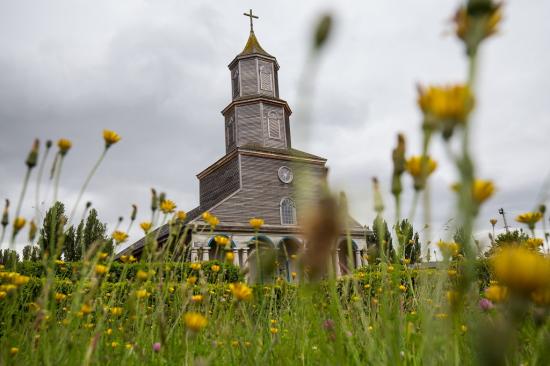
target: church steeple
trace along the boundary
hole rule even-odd
[[[291,111],[287,103],[279,98],[278,75],[279,66],[275,57],[266,52],[261,46],[254,32],[252,20],[259,18],[251,12],[243,14],[250,17],[250,35],[242,52],[238,54],[228,66],[231,73],[231,80],[232,102],[221,112],[225,117],[226,141],[226,151],[228,152],[236,147],[247,145],[259,145],[265,147],[284,148],[290,148],[290,140],[289,117]]]

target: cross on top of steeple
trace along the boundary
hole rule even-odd
[[[254,16],[251,8],[249,11],[249,13],[243,13],[243,15],[249,17],[250,19],[250,31],[253,32],[253,19],[259,19],[259,17],[255,15]]]

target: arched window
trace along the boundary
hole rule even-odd
[[[295,204],[293,200],[287,197],[282,200],[280,205],[281,217],[281,224],[284,225],[296,225],[297,221],[296,216],[296,208]]]
[[[226,132],[227,146],[232,146],[235,142],[235,127],[234,118],[235,117],[231,116],[228,121],[226,127]]]
[[[270,138],[279,139],[281,138],[280,125],[280,119],[278,113],[275,111],[270,111],[267,116],[268,132],[268,134]]]
[[[268,91],[272,91],[272,80],[271,67],[269,66],[265,66],[265,65],[260,67],[260,89],[263,90]]]
[[[232,82],[233,96],[234,98],[238,96],[239,96],[240,91],[239,84],[239,70],[237,66],[232,73]]]

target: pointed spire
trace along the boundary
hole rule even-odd
[[[273,56],[266,52],[261,46],[253,31],[251,30],[248,40],[243,50],[239,55],[240,56],[251,54],[261,54],[269,57],[273,57]]]

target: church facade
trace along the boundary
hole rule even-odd
[[[187,213],[187,226],[206,227],[202,214],[208,212],[220,219],[214,234],[209,230],[194,230],[189,242],[190,248],[187,260],[194,261],[220,259],[221,252],[216,248],[215,235],[223,235],[230,239],[230,246],[234,256],[234,264],[243,267],[248,265],[248,259],[257,240],[285,254],[281,275],[290,280],[291,267],[288,256],[305,250],[307,245],[300,222],[300,209],[318,198],[327,175],[326,159],[292,148],[290,116],[292,112],[287,102],[280,98],[278,77],[279,67],[277,60],[263,49],[255,35],[251,23],[251,31],[245,47],[229,64],[232,99],[222,112],[225,135],[225,155],[197,175],[200,189],[199,206]],[[335,254],[336,273],[348,273],[353,269],[348,266],[358,267],[366,263],[366,229],[350,217],[347,233],[342,233],[341,243],[335,243],[339,249]],[[124,250],[124,254],[140,255],[144,244],[143,238]],[[264,223],[257,237],[249,222],[252,217],[262,218]],[[158,237],[160,244],[168,234],[167,227],[161,227]],[[347,243],[351,236],[353,252],[350,259]]]

